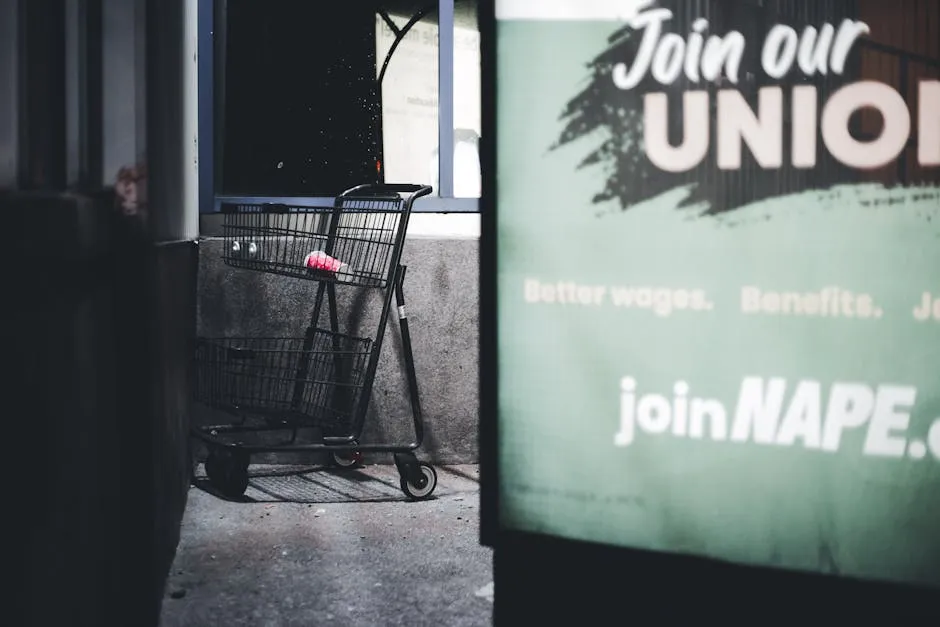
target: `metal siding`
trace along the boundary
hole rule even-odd
[[[867,179],[888,184],[901,183],[940,183],[940,171],[936,168],[921,168],[917,163],[917,147],[918,85],[921,80],[940,79],[940,3],[935,0],[904,0],[904,10],[895,2],[888,3],[883,0],[859,0],[859,18],[872,26],[870,40],[873,45],[863,46],[861,57],[861,74],[863,78],[886,83],[901,92],[909,104],[912,116],[912,138],[900,162],[867,173]],[[866,110],[859,115],[862,133],[873,135],[880,131],[883,122],[877,112]]]

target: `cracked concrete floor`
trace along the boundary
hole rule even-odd
[[[453,627],[491,625],[492,608],[492,552],[478,543],[479,484],[477,466],[437,466],[438,485],[432,500],[411,503],[400,490],[397,471],[393,465],[371,465],[353,471],[313,467],[252,466],[250,484],[242,502],[232,502],[213,494],[200,469],[191,488],[180,539],[163,604],[161,627],[391,626],[395,625]]]

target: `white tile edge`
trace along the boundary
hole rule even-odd
[[[627,21],[633,19],[639,11],[653,4],[653,0],[496,0],[495,9],[496,18],[500,20],[558,20],[563,21],[596,20]]]

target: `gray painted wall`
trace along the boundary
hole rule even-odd
[[[426,441],[418,457],[439,463],[474,463],[478,461],[477,427],[479,416],[478,373],[478,241],[474,239],[444,239],[408,238],[403,261],[408,267],[405,282],[405,295],[422,406],[426,425]],[[221,261],[222,239],[208,238],[200,241],[197,331],[200,336],[240,335],[303,336],[316,292],[316,283],[229,268]],[[385,339],[367,420],[365,441],[394,439],[406,443],[412,441],[411,416],[397,317],[393,312]],[[341,331],[363,336],[373,336],[379,316],[381,292],[338,286]],[[194,418],[199,421],[212,419],[209,413],[198,407]],[[375,455],[366,458],[367,463],[389,461],[387,456]],[[277,455],[277,461],[295,460],[297,456]],[[260,460],[273,461],[268,455]]]
[[[139,2],[127,0],[102,0],[103,70],[103,163],[102,184],[113,184],[116,174],[122,166],[135,163],[143,158],[145,148],[142,130],[144,119],[142,10]],[[18,0],[0,0],[0,83],[0,188],[15,186],[17,177],[17,155],[19,124],[17,50],[21,42],[18,30]],[[68,57],[68,145],[69,181],[73,182],[77,175],[77,82],[77,57],[70,53]],[[65,36],[69,51],[74,51],[77,44],[78,3],[68,2],[66,6],[67,16]]]
[[[12,187],[16,184],[17,172],[18,129],[19,123],[17,115],[18,99],[17,51],[19,43],[18,38],[18,23],[17,0],[0,0],[0,15],[5,16],[0,21],[0,87],[0,150],[0,188]]]
[[[103,156],[103,183],[110,185],[114,183],[117,173],[122,166],[135,164],[143,159],[145,148],[143,133],[145,109],[142,90],[143,54],[144,37],[142,31],[141,14],[142,8],[138,3],[125,0],[102,0],[103,52]]]

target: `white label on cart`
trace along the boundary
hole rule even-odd
[[[399,319],[404,319],[406,318],[406,314],[405,307],[406,306],[402,305],[398,307],[398,313]]]

